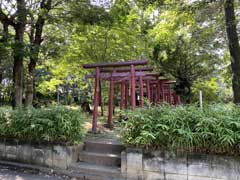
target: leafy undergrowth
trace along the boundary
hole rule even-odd
[[[172,107],[173,106],[164,105],[147,109],[138,109],[134,112],[128,111],[124,112],[124,117],[129,120],[122,122],[122,138],[125,143],[129,145],[138,146],[148,148],[160,148],[184,151],[213,153],[220,154],[240,154],[240,107],[232,105],[215,104],[205,106],[202,111],[195,105]]]
[[[78,143],[82,140],[84,132],[83,123],[83,113],[79,110],[65,107],[57,106],[52,106],[52,107],[41,109],[36,109],[18,110],[0,109],[0,137],[9,138],[15,138],[20,140],[35,141],[39,142],[44,141],[55,143]]]

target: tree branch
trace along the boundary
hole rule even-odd
[[[9,17],[3,12],[2,8],[0,8],[0,21],[4,24],[10,25],[14,27],[15,27],[16,24],[15,24],[13,19],[15,18],[12,18],[13,16],[11,18],[7,18]]]

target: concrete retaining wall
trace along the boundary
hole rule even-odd
[[[19,162],[30,164],[33,164],[46,167],[54,168],[67,169],[71,163],[76,162],[77,162],[79,153],[83,146],[81,145],[70,146],[62,145],[42,144],[38,143],[34,143],[22,142],[17,140],[7,139],[0,139],[0,159],[3,160]]]
[[[127,149],[127,151],[122,153],[122,173],[126,174],[128,180],[136,179],[153,180],[240,180],[240,157],[236,157],[215,155],[211,155],[196,153],[171,153],[167,151],[144,152],[141,150],[131,149]]]

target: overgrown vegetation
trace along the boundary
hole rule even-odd
[[[56,143],[76,143],[80,142],[83,136],[83,115],[81,111],[64,107],[58,106],[53,106],[48,108],[42,109],[15,110],[0,109],[0,137],[11,138],[15,138],[21,140],[46,141]]]
[[[126,144],[137,146],[161,148],[165,148],[173,150],[190,151],[223,154],[240,154],[240,108],[232,105],[213,104],[215,105],[207,105],[201,110],[196,105],[174,107],[166,105],[163,105],[159,107],[151,107],[148,109],[139,109],[135,112],[125,112],[123,116],[127,117],[128,121],[124,122],[123,125],[122,137]]]

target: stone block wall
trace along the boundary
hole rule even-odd
[[[240,156],[229,156],[215,155],[196,153],[180,153],[164,151],[143,152],[142,150],[128,149],[122,155],[122,173],[126,174],[128,180],[140,179],[145,180],[240,180]]]
[[[71,146],[63,145],[59,145],[39,143],[34,143],[24,142],[16,140],[10,139],[0,139],[0,159],[3,160],[19,162],[30,164],[33,164],[46,167],[63,169],[67,169],[71,163],[79,161],[78,160],[79,152],[80,152],[83,146],[81,145],[75,145]]]

